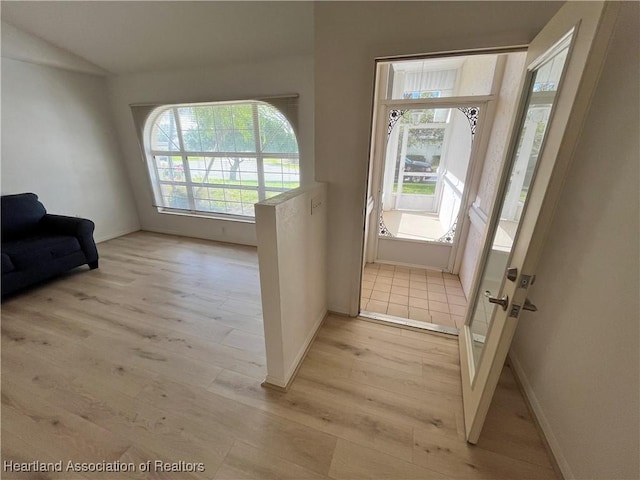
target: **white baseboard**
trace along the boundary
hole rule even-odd
[[[285,377],[287,385],[290,383],[306,355],[318,331],[327,315],[327,311],[325,310],[319,315],[295,358],[290,368]]]
[[[273,388],[279,391],[286,391],[287,389],[287,384],[280,379],[274,377],[269,375],[267,375],[263,383],[262,382],[262,387]]]
[[[349,312],[349,308],[345,306],[332,305],[328,305],[328,313],[343,316],[350,316]]]
[[[553,432],[551,425],[548,420],[522,367],[516,356],[511,351],[509,354],[509,363],[517,380],[520,384],[533,413],[555,462],[563,478],[567,480],[574,479],[575,477],[568,462],[562,453],[561,447]]]
[[[415,268],[432,271],[437,272],[445,272],[445,270],[438,268],[430,267],[422,265],[402,262],[390,261],[376,259],[373,263],[389,265],[404,267],[411,268]]]
[[[294,379],[296,374],[302,363],[311,345],[324,321],[329,313],[325,310],[315,321],[307,337],[301,346],[295,358],[286,374],[284,380],[267,375],[262,386],[269,387],[275,386],[278,389],[286,391]]]
[[[124,230],[116,233],[112,233],[105,235],[103,235],[94,239],[96,244],[97,244],[116,238],[136,232],[141,230],[138,226],[137,228]]]
[[[202,235],[194,234],[190,232],[186,233],[185,231],[171,229],[162,227],[163,228],[145,226],[141,226],[141,230],[156,233],[179,236],[211,241],[236,245],[255,247],[257,246],[257,242],[249,242],[232,238],[218,238],[217,236],[209,235]]]

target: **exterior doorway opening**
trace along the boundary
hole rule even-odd
[[[504,51],[487,53],[404,59],[380,60],[377,65],[375,94],[360,306],[362,316],[456,335],[464,323],[469,288],[460,272],[465,257],[478,257],[481,252],[466,252],[473,211],[486,218],[490,212],[490,205],[479,205],[478,192],[488,168],[497,170],[503,159],[500,151],[490,151],[487,146],[499,140],[507,142],[508,125],[515,110],[515,99],[523,69],[524,51]],[[503,98],[507,90],[513,90],[513,101],[505,102]],[[496,115],[509,120],[499,122],[500,129],[493,128]],[[509,89],[505,89],[505,82],[517,83]]]

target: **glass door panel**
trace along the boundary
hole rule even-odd
[[[534,176],[538,158],[546,133],[552,108],[569,48],[568,41],[566,46],[535,71],[532,79],[524,116],[520,127],[518,140],[510,171],[508,184],[503,196],[500,216],[493,232],[491,244],[480,282],[479,293],[476,298],[470,323],[472,339],[474,364],[478,365],[493,318],[501,307],[495,299],[503,298],[502,289],[511,252],[519,227],[530,186]]]

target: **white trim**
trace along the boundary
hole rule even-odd
[[[475,202],[469,209],[468,212],[471,223],[478,231],[483,232],[486,227],[488,220],[488,218],[486,214],[476,206]]]
[[[307,337],[302,345],[291,366],[285,377],[287,385],[292,381],[299,367],[303,361],[313,341],[327,316],[327,311],[325,310],[319,315],[314,324]]]
[[[272,376],[268,375],[267,375],[263,383],[263,386],[275,386],[280,388],[286,390],[287,386],[286,383]]]
[[[206,235],[199,233],[195,233],[189,232],[188,234],[183,230],[176,230],[169,228],[150,226],[142,226],[139,231],[143,231],[164,234],[178,236],[182,237],[187,236],[190,238],[194,238],[211,241],[251,247],[257,247],[257,242],[247,243],[246,241],[238,240],[238,235],[236,235],[232,238],[212,235]],[[229,221],[229,219],[216,219],[212,218],[209,220],[225,221]],[[207,217],[201,216],[197,217],[203,219],[208,219]],[[246,224],[250,222],[242,222]]]
[[[527,43],[518,45],[491,47],[485,47],[457,50],[447,50],[435,52],[404,55],[388,56],[375,57],[376,62],[388,62],[408,60],[433,59],[444,57],[454,57],[459,56],[500,54],[505,53],[526,51],[528,47]]]
[[[210,151],[206,152],[196,151],[181,151],[175,150],[171,151],[167,150],[166,151],[160,150],[149,150],[150,155],[165,156],[183,156],[183,154],[189,157],[219,157],[226,158],[230,157],[247,158],[256,158],[259,156],[254,152],[232,152]],[[298,159],[300,154],[290,153],[263,152],[262,157],[266,158],[289,159]]]
[[[445,272],[445,270],[432,267],[426,267],[422,265],[402,262],[389,261],[385,260],[377,260],[374,262],[367,262],[373,264],[381,264],[398,266],[410,268],[415,268],[420,269],[437,272]],[[422,240],[417,242],[424,243]]]
[[[435,240],[426,240],[406,238],[396,236],[392,237],[379,236],[380,239],[385,240],[389,240],[410,243],[428,244],[433,245],[453,247],[453,243],[447,242],[442,242]],[[383,260],[376,259],[374,263],[384,263]],[[425,268],[427,267],[421,266],[418,268]]]
[[[328,315],[328,310],[325,310],[316,320],[307,337],[303,343],[289,369],[285,374],[284,380],[277,378],[271,375],[267,375],[262,386],[275,386],[285,390],[288,390],[305,358],[317,334]]]
[[[510,364],[515,375],[520,384],[533,413],[551,453],[562,475],[566,479],[571,479],[575,478],[569,463],[563,454],[561,447],[552,429],[551,424],[546,416],[531,384],[522,366],[514,352],[510,351],[509,356]]]
[[[128,229],[114,233],[112,233],[98,237],[94,238],[96,244],[97,244],[110,240],[123,236],[136,232],[143,230],[141,228],[137,228],[135,229]]]
[[[190,186],[194,186],[215,188],[226,189],[234,189],[232,190],[240,189],[247,190],[258,191],[258,186],[248,185],[222,184],[210,183],[187,181],[188,180],[182,181],[160,180],[157,182],[161,185],[172,185],[189,187]],[[282,191],[288,191],[287,189]]]
[[[187,216],[201,218],[207,218],[219,220],[232,221],[243,223],[255,224],[255,217],[234,215],[221,212],[193,211],[178,209],[173,209],[170,207],[156,207],[159,214],[164,214],[182,216]]]
[[[447,183],[461,198],[464,191],[465,184],[463,180],[458,179],[454,174],[447,170],[442,177],[443,181]],[[462,187],[462,191],[459,187],[461,183]],[[451,177],[453,177],[456,181],[455,183]]]
[[[454,336],[458,336],[459,332],[458,328],[445,326],[424,321],[419,321],[411,319],[407,319],[403,318],[375,312],[371,312],[362,310],[358,316],[368,320],[373,320],[385,324],[390,324],[404,326],[411,328],[446,334]]]
[[[572,28],[559,40],[551,47],[539,57],[534,60],[528,67],[529,71],[533,71],[538,69],[550,60],[552,59],[563,49],[571,46],[574,35],[576,33],[577,25]]]
[[[495,95],[479,95],[475,96],[457,96],[417,99],[411,99],[381,100],[380,103],[387,107],[392,107],[421,108],[439,108],[444,109],[457,108],[461,106],[479,106],[495,99]]]

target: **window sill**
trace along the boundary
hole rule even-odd
[[[163,208],[157,208],[157,212],[161,214],[180,216],[202,219],[230,221],[233,222],[251,224],[255,224],[255,217],[244,217],[226,214],[210,212],[212,213],[196,213],[185,211],[174,210]]]

